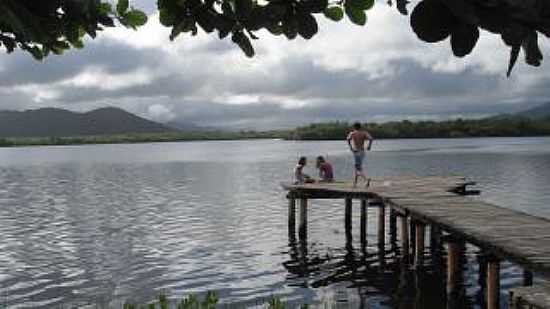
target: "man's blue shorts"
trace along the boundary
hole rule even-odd
[[[358,171],[362,171],[363,163],[363,162],[365,158],[365,151],[355,151],[353,152],[355,168]]]

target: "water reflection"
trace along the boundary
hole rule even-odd
[[[296,237],[294,225],[289,224],[288,259],[282,263],[288,272],[287,280],[290,285],[318,289],[330,286],[343,286],[349,291],[356,290],[357,297],[337,300],[321,300],[321,304],[331,306],[342,302],[351,307],[368,308],[369,301],[374,307],[409,308],[441,308],[454,309],[486,307],[486,281],[488,257],[477,248],[442,232],[438,226],[425,226],[413,220],[409,221],[398,218],[396,212],[392,210],[381,222],[388,222],[390,226],[387,238],[380,235],[369,235],[368,239],[378,239],[378,242],[369,245],[364,241],[354,242],[352,221],[346,216],[343,224],[345,228],[345,242],[342,248],[322,248],[317,244],[310,244],[306,234]],[[531,285],[533,281],[531,272],[525,272],[523,285]],[[376,207],[379,214],[384,214],[383,207]],[[387,234],[381,229],[377,229],[383,236]],[[515,286],[522,284],[516,279]],[[504,300],[502,307],[508,306]],[[475,265],[476,269],[472,271],[471,266]],[[396,224],[401,219],[402,225]],[[410,252],[415,252],[413,259]],[[409,231],[404,232],[403,226]],[[421,237],[425,233],[427,237]]]

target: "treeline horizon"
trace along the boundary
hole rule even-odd
[[[493,117],[481,119],[460,119],[440,121],[412,121],[406,120],[381,123],[363,123],[363,127],[377,139],[420,138],[453,138],[476,137],[512,137],[545,136],[550,135],[550,117],[539,119],[535,119],[520,117]],[[353,123],[345,121],[314,123],[291,130],[285,139],[298,140],[340,140],[345,138]]]
[[[236,140],[253,139],[317,140],[344,140],[352,126],[352,122],[342,121],[333,121],[331,122],[313,123],[308,125],[286,130],[255,131],[251,130],[232,131],[216,130],[196,130],[155,133],[134,133],[110,135],[72,136],[60,137],[0,137],[0,147],[63,145],[134,143],[194,141]],[[381,123],[364,123],[363,127],[371,133],[375,139],[424,138],[454,138],[477,137],[511,137],[550,136],[550,117],[542,119],[534,119],[519,117],[494,117],[482,119],[460,119],[441,121],[412,121],[406,120]]]

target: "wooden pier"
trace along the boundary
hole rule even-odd
[[[531,278],[527,285],[532,283],[532,272],[550,277],[550,220],[533,216],[480,201],[469,196],[480,192],[468,188],[476,183],[467,181],[462,177],[420,177],[408,176],[373,179],[368,189],[362,186],[353,187],[351,183],[343,182],[304,184],[299,185],[283,183],[283,188],[288,191],[289,207],[289,224],[295,225],[296,200],[300,200],[299,217],[299,238],[307,238],[307,212],[311,205],[307,200],[320,199],[344,199],[344,207],[346,231],[351,230],[351,219],[353,200],[359,200],[361,204],[361,243],[366,237],[367,207],[378,207],[378,242],[383,246],[386,235],[385,216],[390,213],[390,232],[393,237],[397,237],[396,226],[400,226],[400,238],[403,257],[410,259],[415,267],[421,268],[423,264],[426,238],[426,227],[429,226],[431,249],[443,242],[447,243],[447,271],[446,282],[448,294],[457,293],[456,279],[461,277],[461,271],[457,265],[466,243],[470,243],[480,248],[484,257],[479,271],[485,285],[486,305],[489,309],[499,308],[500,283],[500,261],[508,260],[524,267],[526,278]],[[537,288],[537,308],[550,308],[550,301],[541,306],[541,299],[550,300],[550,291],[543,297],[544,288]]]

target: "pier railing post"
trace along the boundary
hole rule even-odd
[[[401,228],[400,227],[401,235],[401,241],[402,253],[403,259],[405,263],[408,263],[409,251],[409,228],[407,216],[399,216],[400,220],[400,224]]]
[[[431,255],[437,255],[441,248],[441,227],[434,223],[430,225],[430,249]]]
[[[395,209],[391,208],[390,210],[389,221],[389,226],[390,242],[392,250],[393,251],[395,251],[397,246],[397,214]]]
[[[289,236],[293,238],[295,234],[296,222],[296,199],[294,198],[288,198],[288,226]]]
[[[411,215],[409,222],[410,228],[409,227],[410,232],[409,235],[410,239],[409,243],[411,248],[410,249],[412,254],[414,254],[416,251],[416,241],[415,224],[415,220],[414,220]]]
[[[385,245],[385,206],[382,202],[379,207],[378,226],[378,243],[379,247],[384,247]]]
[[[363,248],[365,248],[367,243],[367,224],[368,220],[367,213],[367,199],[361,199],[361,206],[360,235],[360,239],[362,247]]]
[[[299,229],[299,236],[302,240],[307,238],[307,206],[308,202],[306,198],[301,198],[300,201],[300,209],[299,214],[300,218]]]
[[[487,282],[486,280],[487,286],[487,309],[499,309],[500,289],[500,261],[495,257],[489,257],[487,265]]]
[[[452,308],[456,307],[453,305],[461,296],[463,288],[463,278],[461,260],[460,260],[463,253],[464,247],[464,243],[462,240],[451,238],[448,242],[447,267],[447,294],[448,308]]]
[[[532,286],[533,284],[533,272],[527,269],[524,269],[523,276],[523,286]]]
[[[352,199],[350,198],[346,198],[345,201],[345,228],[346,242],[351,242],[352,240]]]
[[[378,228],[378,256],[380,268],[381,271],[383,271],[385,267],[385,232],[385,206],[383,202],[379,205]]]
[[[423,265],[424,259],[423,261],[424,256],[425,242],[425,226],[422,222],[416,221],[415,224],[415,233],[416,235],[415,240],[416,238],[415,250],[414,261],[415,267],[422,267]]]

